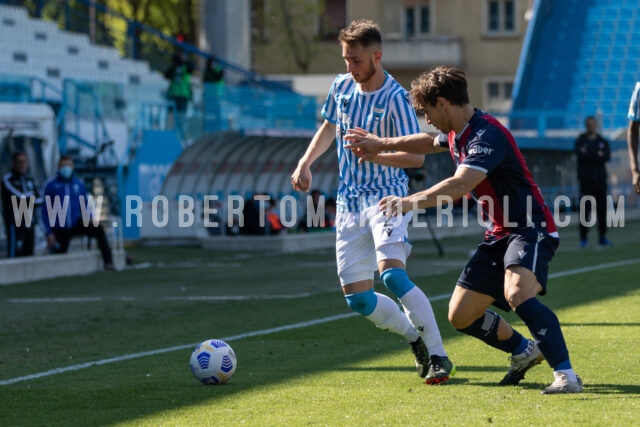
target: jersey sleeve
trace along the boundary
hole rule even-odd
[[[337,115],[337,103],[336,99],[337,89],[336,91],[338,78],[337,76],[330,88],[326,99],[321,112],[322,116],[330,123],[336,124],[338,120]]]
[[[391,102],[395,131],[396,135],[392,136],[404,136],[419,133],[420,130],[418,120],[412,105],[410,97],[407,91],[403,89],[393,96]]]
[[[484,133],[483,137],[476,137],[469,142],[467,148],[467,155],[459,166],[475,169],[488,174],[502,162],[506,156],[508,145],[507,141],[499,134],[497,138],[489,139]]]
[[[628,118],[632,121],[640,121],[640,81],[636,83],[630,102],[628,114]]]

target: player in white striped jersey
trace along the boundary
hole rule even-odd
[[[292,185],[296,190],[309,191],[312,183],[311,164],[335,143],[338,157],[340,180],[337,201],[336,230],[337,234],[336,251],[338,273],[344,294],[351,309],[363,315],[381,329],[388,330],[404,336],[410,344],[415,357],[418,374],[430,385],[447,381],[456,370],[445,352],[430,302],[424,293],[407,276],[405,265],[411,247],[407,241],[407,226],[411,218],[411,214],[389,222],[377,207],[377,202],[385,196],[403,196],[407,194],[408,179],[402,168],[420,167],[425,156],[406,153],[380,153],[385,165],[361,160],[352,150],[344,148],[348,128],[360,127],[382,137],[409,135],[419,131],[418,122],[408,94],[382,67],[382,38],[377,24],[369,20],[356,20],[341,31],[339,38],[348,73],[337,76],[332,85],[322,111],[325,120],[312,139],[309,146],[292,175]],[[374,272],[377,268],[385,285],[398,299],[404,308],[404,313],[391,298],[374,291]]]
[[[638,151],[640,128],[640,81],[637,81],[631,99],[628,114],[629,124],[627,138],[630,163],[632,175],[632,184],[636,193],[640,194],[640,172],[638,168]]]

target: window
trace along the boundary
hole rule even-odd
[[[485,96],[483,108],[491,112],[505,112],[509,110],[511,106],[511,98],[513,87],[513,80],[506,78],[502,79],[498,78],[491,78],[485,81]]]
[[[430,0],[406,0],[403,2],[404,14],[403,18],[404,22],[404,33],[406,38],[412,38],[430,34],[432,32],[431,25],[431,9]]]
[[[252,25],[252,34],[254,42],[263,43],[268,43],[270,40],[270,33],[269,22],[271,15],[270,4],[270,0],[257,0],[251,2],[252,9],[251,13]]]
[[[319,28],[319,34],[321,39],[326,40],[338,40],[339,31],[346,26],[346,7],[345,0],[325,0],[324,5],[324,11],[320,17]]]
[[[515,0],[485,0],[486,4],[485,11],[486,11],[485,26],[485,30],[488,34],[495,35],[513,35],[516,31],[516,21],[517,13]]]

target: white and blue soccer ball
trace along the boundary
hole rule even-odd
[[[232,348],[225,341],[214,339],[209,339],[197,345],[192,353],[190,360],[190,365],[191,371],[196,379],[206,385],[213,385],[222,384],[228,381],[233,375],[236,369],[237,363],[236,357]]]

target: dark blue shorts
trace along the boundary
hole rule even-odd
[[[486,240],[479,244],[476,252],[469,261],[459,277],[457,285],[470,290],[493,297],[495,301],[493,305],[508,312],[511,309],[504,296],[504,276],[506,268],[513,265],[517,265],[527,268],[535,274],[543,289],[541,295],[545,295],[548,272],[548,264],[551,260],[559,244],[559,239],[534,228],[528,227],[515,230],[510,234],[495,240]]]

